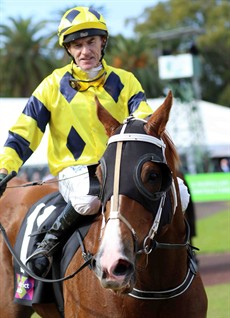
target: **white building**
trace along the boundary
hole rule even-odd
[[[207,102],[203,101],[199,101],[196,106],[199,117],[199,121],[203,124],[191,127],[191,118],[192,114],[190,112],[191,106],[174,100],[174,101],[167,129],[175,144],[180,153],[190,153],[191,147],[194,147],[194,139],[195,139],[197,146],[198,146],[208,152],[210,157],[230,157],[230,108],[225,107]],[[28,99],[26,98],[0,98],[0,125],[1,129],[0,140],[0,147],[4,144],[8,134],[8,130],[15,121],[25,106]],[[46,154],[47,152],[47,138],[48,128],[40,145],[25,165],[47,164]],[[163,101],[163,97],[158,99],[149,99],[148,102],[154,111]],[[194,138],[195,133],[200,138]]]

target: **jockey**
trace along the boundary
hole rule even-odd
[[[59,190],[67,204],[65,208],[49,230],[35,252],[29,258],[27,263],[34,273],[40,276],[46,276],[52,257],[61,242],[68,234],[70,230],[86,215],[92,215],[98,213],[101,203],[98,197],[98,187],[95,188],[95,169],[106,148],[107,137],[103,126],[97,117],[95,99],[95,94],[101,103],[119,122],[123,122],[129,115],[140,118],[145,118],[151,114],[152,110],[146,101],[146,97],[141,85],[132,73],[107,65],[104,56],[108,38],[108,30],[103,16],[92,8],[82,7],[76,7],[67,11],[62,18],[58,29],[59,43],[73,59],[68,65],[54,71],[42,81],[40,85],[36,88],[14,126],[10,129],[9,134],[0,156],[0,181],[8,174],[13,171],[17,172],[36,149],[40,143],[47,125],[49,125],[48,162],[51,174],[59,178]],[[0,191],[0,197],[6,188],[2,187]]]

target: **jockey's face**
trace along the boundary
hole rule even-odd
[[[103,37],[99,36],[90,36],[92,37],[87,37],[78,39],[71,42],[70,43],[67,48],[68,51],[74,59],[76,64],[84,71],[90,70],[91,69],[99,65],[100,64],[101,52],[102,48],[104,44],[104,40]]]

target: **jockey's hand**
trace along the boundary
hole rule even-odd
[[[0,198],[4,192],[6,188],[7,182],[5,183],[4,184],[0,186]],[[0,184],[2,180],[6,178],[5,177],[8,175],[4,173],[0,173]]]

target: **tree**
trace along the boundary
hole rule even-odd
[[[19,18],[17,20],[9,17],[10,23],[9,25],[0,25],[0,34],[2,38],[2,41],[0,49],[1,58],[0,65],[1,73],[0,78],[1,96],[6,97],[25,97],[30,96],[33,91],[43,78],[48,75],[51,69],[56,65],[56,61],[50,53],[47,38],[42,33],[47,23],[43,21],[35,24],[32,20],[32,18],[25,19]]]
[[[153,50],[155,50],[155,55],[164,54],[190,53],[199,55],[202,61],[203,70],[200,82],[202,94],[202,98],[208,101],[224,105],[229,106],[230,94],[230,78],[229,74],[230,58],[230,2],[223,0],[215,0],[205,1],[199,0],[195,1],[179,0],[168,0],[170,1],[160,2],[156,6],[147,8],[140,16],[142,18],[131,19],[127,22],[134,24],[135,33],[140,37],[145,38]],[[183,30],[194,30],[190,33],[178,33],[178,37],[172,36],[172,31]]]
[[[136,39],[126,39],[121,35],[117,35],[119,36],[110,37],[106,55],[106,59],[108,63],[116,67],[125,69],[133,73],[138,79],[141,83],[143,87],[148,98],[158,96],[160,90],[162,92],[162,86],[160,82],[156,80],[158,76],[157,75],[157,67],[156,60],[153,55],[147,43],[144,38]]]

